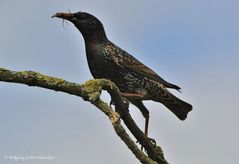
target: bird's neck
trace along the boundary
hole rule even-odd
[[[93,33],[84,33],[86,34],[82,33],[82,34],[84,38],[86,44],[88,45],[91,44],[89,45],[96,44],[100,44],[108,42],[108,39],[104,31],[99,31],[101,32]]]
[[[100,54],[101,54],[104,48],[109,42],[108,38],[107,38],[105,33],[104,32],[102,33],[97,33],[89,35],[90,34],[85,35],[82,33],[85,43],[86,52],[87,58],[89,63],[91,63],[91,60],[89,59],[94,59],[96,57]]]

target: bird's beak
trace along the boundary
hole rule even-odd
[[[74,14],[72,13],[57,13],[53,15],[52,16],[51,18],[57,17],[58,18],[67,19],[65,20],[71,21],[74,16]]]

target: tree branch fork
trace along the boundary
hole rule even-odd
[[[125,101],[120,92],[117,86],[112,82],[108,80],[104,79],[95,79],[87,81],[83,84],[79,84],[67,81],[63,79],[58,78],[45,75],[36,72],[30,71],[24,71],[18,72],[9,70],[4,68],[0,68],[0,81],[5,82],[17,83],[24,84],[30,86],[34,86],[62,92],[81,97],[86,101],[88,101],[91,103],[108,116],[116,133],[120,138],[127,146],[140,162],[144,164],[168,164],[164,157],[162,150],[160,147],[154,144],[147,138],[134,121],[131,116],[128,109],[128,105]],[[113,101],[115,106],[115,110],[111,109],[113,108],[103,101],[100,97],[102,90],[106,90],[110,95]],[[141,151],[122,125],[121,122],[122,119],[129,130],[140,144],[141,144],[145,151]]]

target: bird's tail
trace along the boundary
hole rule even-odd
[[[188,112],[190,112],[192,109],[192,105],[191,105],[188,103],[182,100],[181,100],[173,95],[171,95],[172,97],[172,101],[170,101],[163,103],[167,108],[171,111],[181,120],[185,120],[187,116]]]
[[[192,105],[178,98],[172,94],[165,88],[161,88],[157,95],[156,97],[155,95],[154,101],[156,101],[160,102],[164,105],[171,111],[181,120],[185,120],[187,116],[188,112],[190,112],[192,109]]]

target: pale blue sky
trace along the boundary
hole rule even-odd
[[[158,73],[165,79],[182,87],[183,94],[174,92],[179,97],[191,103],[195,107],[183,123],[159,103],[146,102],[151,114],[149,136],[156,139],[163,149],[167,160],[173,164],[214,164],[239,163],[239,142],[238,119],[239,111],[237,103],[239,88],[238,64],[239,58],[239,10],[239,0],[210,0],[192,1],[186,0],[180,1],[172,0],[168,1],[152,0],[142,2],[135,0],[109,1],[105,0],[99,1],[79,0],[43,1],[21,0],[23,1],[0,0],[0,18],[1,22],[0,39],[0,66],[17,71],[30,70],[60,77],[70,81],[81,83],[92,78],[87,65],[83,40],[81,35],[71,23],[65,23],[63,28],[60,19],[50,19],[51,15],[59,11],[84,11],[92,13],[102,21],[109,39],[133,55]],[[47,162],[53,164],[78,163],[139,163],[134,156],[120,140],[114,132],[108,119],[92,105],[77,97],[44,89],[16,84],[4,83],[0,82],[0,163],[6,164],[17,163],[11,160],[4,160],[4,156],[13,155],[23,156],[28,155],[51,155],[57,159]],[[132,107],[131,113],[142,128],[145,121],[136,108]],[[39,164],[45,162],[40,160],[24,161],[24,164]],[[105,95],[103,98],[108,102],[109,98]]]

